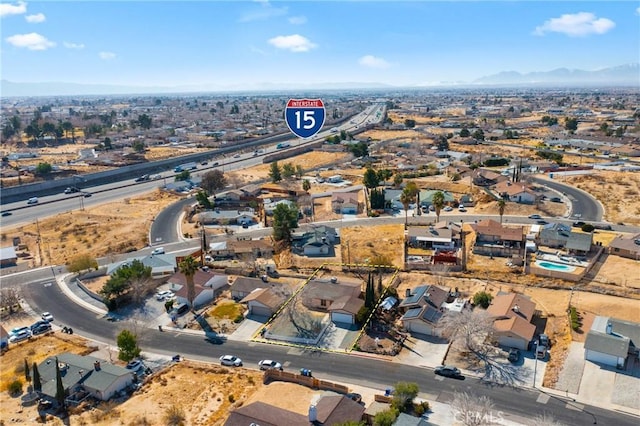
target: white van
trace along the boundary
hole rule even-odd
[[[27,204],[37,204],[38,202],[38,198],[36,197],[32,197],[28,199]]]
[[[165,254],[165,250],[164,247],[156,247],[151,253],[152,255]]]

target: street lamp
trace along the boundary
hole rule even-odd
[[[539,342],[537,341],[535,341],[534,360],[534,365],[533,384],[533,388],[537,387],[536,386],[536,378],[537,368],[538,350],[538,346]]]

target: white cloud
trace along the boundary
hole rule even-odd
[[[301,25],[306,23],[307,22],[307,18],[304,16],[293,16],[289,18],[288,19],[289,23],[293,24],[294,25]]]
[[[29,23],[41,23],[45,21],[46,19],[45,15],[43,13],[39,13],[37,14],[29,15],[25,16],[25,20]]]
[[[537,27],[532,34],[541,36],[551,32],[556,32],[565,34],[573,37],[586,36],[592,34],[604,34],[615,27],[615,23],[609,19],[605,18],[597,18],[593,13],[585,12],[581,12],[574,14],[566,14],[562,15],[558,18],[552,18],[544,22],[543,25]]]
[[[387,61],[382,58],[377,57],[372,55],[366,55],[362,57],[358,60],[360,65],[372,68],[376,68],[381,69],[387,68],[391,65]]]
[[[116,58],[116,54],[112,52],[104,51],[100,52],[99,53],[99,57],[103,60],[112,60]]]
[[[640,15],[640,8],[639,6],[636,10],[636,14],[639,15]]]
[[[267,20],[276,17],[282,16],[288,14],[288,7],[273,7],[268,1],[264,0],[259,0],[261,1],[256,1],[260,6],[244,14],[239,18],[238,22],[243,23]]]
[[[77,43],[67,42],[66,41],[62,43],[64,47],[70,49],[78,49],[76,50],[84,49],[85,45],[81,43]]]
[[[12,15],[17,15],[26,13],[26,3],[20,1],[15,4],[1,3],[0,6],[0,17]]]
[[[7,42],[16,47],[23,48],[30,50],[45,50],[53,47],[57,44],[49,40],[45,37],[37,33],[30,33],[28,34],[17,34],[6,38]]]
[[[306,52],[317,47],[317,45],[313,43],[305,37],[298,34],[283,36],[279,36],[272,38],[268,40],[269,43],[277,48],[282,49],[289,50],[293,52]]]

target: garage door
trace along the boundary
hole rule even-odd
[[[335,312],[331,314],[331,318],[333,322],[349,324],[353,324],[353,317],[351,314],[347,314]]]
[[[587,349],[585,353],[585,359],[602,364],[611,366],[616,367],[618,358],[616,356],[602,353]]]
[[[253,305],[252,307],[251,305],[250,313],[253,315],[260,316],[269,317],[273,314],[270,308],[263,306],[259,306]]]
[[[523,341],[525,340],[513,337],[502,336],[499,340],[500,345],[508,347],[511,347],[526,351],[528,345]]]
[[[427,335],[432,335],[433,331],[431,326],[423,322],[413,322],[408,324],[408,330],[412,333]]]

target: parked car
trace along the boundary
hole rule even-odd
[[[143,365],[141,360],[138,359],[130,361],[126,366],[126,370],[127,369],[134,371],[138,371]]]
[[[442,366],[438,366],[434,369],[434,373],[441,376],[448,377],[456,378],[458,377],[462,377],[461,371],[457,368],[453,366],[450,366],[444,365]]]
[[[538,214],[532,214],[527,217],[530,219],[542,219],[542,217]]]
[[[547,354],[547,347],[542,345],[537,345],[536,350],[536,358],[539,359],[545,359]]]
[[[16,327],[10,330],[9,335],[12,336],[26,330],[27,330],[31,329],[27,326],[23,326],[21,327]]]
[[[450,206],[445,206],[443,210],[443,211],[448,212],[452,211],[454,209]]]
[[[517,363],[519,361],[520,357],[520,352],[519,350],[515,348],[511,348],[509,351],[508,356],[508,360],[513,363]]]
[[[165,291],[160,291],[156,293],[156,300],[160,301],[167,300],[171,299],[174,295],[174,293],[172,291],[168,290],[163,290]]]
[[[353,392],[349,393],[348,392],[345,396],[358,403],[362,403],[362,398],[361,394]]]
[[[46,333],[52,329],[52,327],[50,323],[46,322],[44,322],[31,330],[33,336]]]
[[[55,319],[54,318],[51,313],[47,312],[43,312],[41,315],[41,317],[44,321],[51,322]]]
[[[559,197],[553,197],[549,199],[551,200],[549,201],[556,203],[562,203],[562,199]]]
[[[243,365],[242,360],[239,358],[235,356],[231,355],[224,355],[224,356],[219,357],[221,365],[238,367]]]
[[[465,207],[463,206],[465,205],[460,204],[458,208],[458,211],[461,212],[465,212],[467,211]]]
[[[260,370],[275,369],[283,370],[282,364],[276,361],[272,360],[262,360],[258,362],[258,363]]]
[[[9,343],[15,343],[26,340],[30,339],[32,336],[32,332],[28,329],[24,329],[15,334],[11,335],[12,336],[8,338]]]
[[[574,222],[573,222],[572,226],[575,227],[580,227],[580,228],[587,223],[583,221],[576,221]]]
[[[539,337],[539,345],[541,346],[550,347],[550,341],[548,335],[544,334],[540,334]]]
[[[50,325],[47,321],[41,320],[39,320],[37,321],[28,328],[32,331],[39,327],[43,325]]]
[[[189,305],[186,303],[181,303],[177,305],[171,310],[171,315],[181,315],[189,311]]]
[[[540,225],[545,225],[549,223],[547,221],[543,219],[540,219],[535,222]]]

